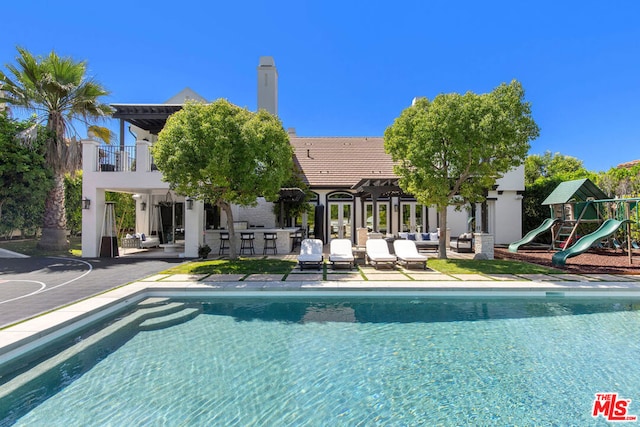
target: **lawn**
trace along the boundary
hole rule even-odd
[[[529,263],[512,260],[473,260],[449,259],[445,260],[437,259],[429,259],[427,264],[429,268],[445,274],[544,274],[555,273],[553,274],[563,273],[564,271]]]
[[[167,274],[284,274],[288,273],[296,266],[296,262],[276,259],[255,259],[241,258],[237,260],[217,260],[195,261],[178,265],[163,272]]]
[[[0,248],[27,255],[36,257],[43,256],[81,256],[81,237],[72,237],[70,240],[70,251],[46,251],[40,250],[37,246],[38,240],[34,239],[6,240],[0,241]]]

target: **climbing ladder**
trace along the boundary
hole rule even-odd
[[[565,242],[570,242],[570,240],[575,234],[579,221],[571,220],[566,221],[559,222],[559,226],[555,232],[553,232],[553,241],[552,245],[554,250],[562,250],[565,245]]]

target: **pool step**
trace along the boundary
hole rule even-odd
[[[198,316],[201,312],[201,308],[185,308],[183,310],[160,317],[156,317],[146,320],[139,325],[139,329],[142,331],[148,331],[161,329],[165,328],[186,322]]]
[[[170,298],[155,297],[151,297],[144,300],[137,304],[141,308],[143,308],[154,307],[159,305],[168,303],[170,300]]]

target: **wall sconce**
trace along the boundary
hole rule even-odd
[[[146,209],[147,203],[143,201],[140,205],[140,209],[141,211],[145,211]]]
[[[89,199],[85,197],[85,198],[82,199],[82,209],[86,210],[90,209],[90,199]]]
[[[399,209],[399,208],[398,204],[394,204],[393,207],[395,213],[397,213]]]
[[[190,198],[190,197],[186,197],[188,198],[185,198],[186,205],[186,209],[188,210],[192,210],[193,208],[193,199]]]

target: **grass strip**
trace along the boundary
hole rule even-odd
[[[529,263],[512,260],[485,260],[441,259],[429,259],[427,265],[430,268],[444,274],[547,274],[554,273],[552,274],[564,273],[564,271]]]
[[[218,260],[194,261],[181,264],[164,271],[160,273],[167,274],[284,274],[289,274],[296,264],[296,261],[291,261],[275,259],[262,259],[240,258],[236,260]]]

